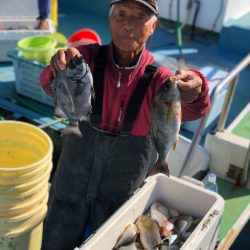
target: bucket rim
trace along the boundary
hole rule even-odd
[[[36,195],[37,191],[42,189],[44,185],[48,185],[50,176],[47,176],[46,178],[39,183],[38,183],[31,188],[27,190],[23,191],[19,193],[20,192],[15,192],[14,194],[9,192],[7,193],[1,193],[0,191],[0,200],[4,200],[5,203],[7,199],[8,200],[15,200],[29,198],[32,196]],[[6,194],[8,198],[10,195],[14,197],[11,197],[6,199]]]
[[[23,221],[32,217],[33,216],[35,216],[40,210],[42,208],[45,206],[47,206],[49,194],[47,193],[45,193],[45,194],[36,205],[33,206],[33,208],[28,210],[21,214],[15,215],[9,214],[5,216],[0,217],[0,226],[2,222],[3,224],[4,222],[4,221],[8,220],[8,223],[15,223],[21,221]]]
[[[53,144],[51,139],[47,133],[46,133],[41,129],[31,124],[26,122],[16,121],[0,121],[0,126],[5,123],[6,124],[21,124],[19,125],[30,127],[36,130],[40,133],[44,135],[49,145],[48,153],[47,151],[46,155],[36,162],[28,165],[22,166],[16,167],[18,168],[0,167],[0,172],[11,173],[9,172],[23,171],[28,170],[33,168],[37,165],[39,165],[46,161],[48,157],[52,157],[53,149]]]
[[[9,185],[7,184],[2,184],[8,182],[12,182],[11,181],[17,182],[33,178],[40,173],[45,171],[50,165],[52,161],[52,159],[48,159],[48,160],[39,165],[40,166],[36,168],[29,171],[20,171],[8,173],[0,173],[0,185]],[[4,174],[9,174],[7,175]],[[16,176],[17,175],[19,176]]]
[[[0,231],[0,236],[3,240],[4,239],[12,237],[17,237],[22,235],[32,230],[38,226],[42,223],[43,225],[43,222],[46,216],[47,212],[47,207],[43,207],[38,213],[38,215],[36,219],[32,218],[32,221],[31,219],[30,224],[32,225],[28,226],[27,225],[21,229],[14,229],[11,231],[6,232],[2,233]]]
[[[3,217],[3,213],[9,214],[13,215],[21,211],[27,210],[30,206],[31,207],[40,201],[47,195],[49,190],[48,186],[44,186],[44,188],[39,191],[36,195],[32,196],[32,199],[28,199],[20,204],[17,200],[17,202],[13,204],[6,204],[3,206],[0,205],[0,217]]]
[[[38,210],[36,216],[33,216],[27,219],[28,221],[29,222],[25,224],[27,225],[22,225],[22,228],[14,228],[5,230],[0,228],[0,237],[4,239],[5,238],[14,237],[19,236],[31,230],[39,224],[42,223],[46,216],[47,212],[47,206],[42,206],[39,211]]]
[[[1,185],[0,188],[0,194],[7,194],[9,193],[18,191],[29,188],[34,186],[38,183],[42,181],[51,175],[50,174],[50,173],[52,169],[53,164],[51,163],[44,173],[39,177],[34,180],[31,181],[27,183],[15,185],[4,185],[6,186]]]

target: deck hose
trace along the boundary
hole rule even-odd
[[[56,120],[58,120],[58,117],[56,116],[50,116],[52,115],[47,112],[42,111],[39,109],[34,107],[34,105],[32,105],[27,101],[20,97],[16,95],[15,94],[15,99],[20,103],[27,107],[35,112],[50,118]],[[61,123],[68,124],[68,122],[64,120],[62,120]]]

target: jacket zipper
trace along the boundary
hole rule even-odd
[[[119,114],[117,120],[114,125],[115,128],[117,128],[121,119],[123,112],[123,105],[124,101],[122,100],[120,107]],[[121,84],[121,78],[122,74],[119,70],[118,74],[118,78],[116,86],[118,88],[120,88]]]
[[[120,107],[119,114],[117,120],[114,125],[114,127],[118,128],[117,127],[118,125],[121,120],[121,118],[123,114],[123,107],[124,101],[122,101]]]
[[[119,71],[118,75],[119,73],[117,82],[116,87],[119,88],[120,88],[121,82],[121,77],[122,73],[120,72]]]

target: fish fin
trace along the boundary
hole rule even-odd
[[[171,103],[166,103],[166,104],[168,107],[167,117],[167,121],[168,121],[173,117],[174,111],[173,107],[173,103],[169,102]]]
[[[175,150],[178,142],[178,140],[174,141],[172,146],[173,148],[173,150]]]
[[[91,97],[95,102],[95,94],[94,87],[91,87]]]
[[[169,178],[170,174],[168,166],[168,163],[166,161],[162,162],[158,162],[158,160],[155,164],[155,165],[152,170],[148,173],[148,176],[150,176],[160,173],[167,175]]]
[[[172,81],[170,82],[175,82],[177,78],[175,75],[170,75],[172,76],[169,76],[168,80]]]

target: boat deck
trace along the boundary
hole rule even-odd
[[[244,235],[250,235],[250,223],[247,224],[246,218],[249,218],[250,214],[250,190],[243,187],[220,178],[216,178],[218,179],[218,193],[224,198],[225,202],[225,206],[220,228],[218,236],[220,241],[224,240],[224,245],[223,242],[220,249],[228,249],[223,247],[232,243],[232,239],[238,235],[241,231],[245,223],[246,224],[242,232],[239,237],[235,242],[230,249],[232,250],[245,249],[245,250],[250,249],[250,241]],[[239,220],[242,214],[243,212],[246,217]],[[245,244],[240,245],[240,249],[239,246],[240,242]]]
[[[234,128],[232,129],[232,133],[239,136],[244,138],[250,140],[250,102],[245,108],[241,114],[239,118],[240,119],[235,119],[235,121],[234,121],[236,124]]]

